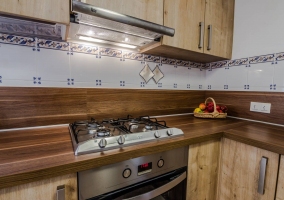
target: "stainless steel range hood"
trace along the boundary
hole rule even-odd
[[[139,47],[146,46],[158,41],[164,35],[170,36],[174,36],[175,31],[174,29],[157,24],[133,17],[108,10],[96,7],[76,0],[72,0],[72,6],[71,8],[73,15],[71,19],[69,34],[68,39],[71,40],[77,40],[80,38],[86,39],[94,42],[103,40],[107,43],[116,44],[122,44],[133,45]]]

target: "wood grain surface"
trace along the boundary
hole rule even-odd
[[[174,137],[166,139],[161,139],[156,141],[104,152],[77,156],[74,156],[71,140],[67,126],[47,128],[41,128],[26,130],[17,130],[0,133],[5,135],[5,140],[16,141],[11,143],[11,146],[0,147],[1,156],[0,161],[0,188],[8,187],[22,184],[63,175],[115,163],[133,158],[151,154],[202,142],[213,140],[220,139],[224,130],[247,124],[248,122],[234,119],[214,120],[199,119],[195,118],[191,115],[160,118],[166,120],[168,126],[180,128],[185,132],[184,136]],[[50,132],[50,140],[45,136]],[[56,134],[60,140],[55,142]],[[21,145],[21,138],[24,140]],[[29,139],[24,139],[26,137]]]
[[[189,146],[188,169],[189,178],[187,180],[187,200],[216,200],[217,186],[218,169],[220,149],[220,140],[212,140],[214,141],[209,141],[191,145]]]
[[[219,57],[203,53],[201,53],[184,49],[175,47],[173,47],[166,45],[158,45],[161,43],[157,43],[157,44],[145,48],[140,51],[141,53],[145,53],[153,55],[162,56],[170,58],[185,60],[194,62],[205,63],[214,62],[224,60],[226,60],[226,58]]]
[[[238,92],[230,91],[226,92],[222,91],[205,91],[205,97],[213,97],[218,104],[223,104],[227,105],[229,109],[228,111],[228,115],[237,117],[250,119],[262,121],[279,124],[284,124],[283,116],[284,110],[283,102],[284,100],[284,93],[276,92]],[[271,114],[264,113],[252,112],[250,110],[250,102],[256,102],[271,103]]]
[[[230,199],[241,200],[247,199],[245,200],[272,200],[275,196],[277,176],[279,156],[279,154],[275,153],[242,143],[225,138],[224,137],[222,145],[222,154],[220,170],[219,176],[220,176],[218,189],[218,193],[217,200],[226,200]],[[265,181],[264,189],[265,189],[264,194],[258,194],[258,185],[260,165],[260,161],[262,157],[268,158],[268,162],[266,170]]]
[[[161,90],[111,89],[96,89],[74,88],[28,88],[6,87],[0,87],[0,129],[49,125],[58,124],[67,124],[79,120],[85,120],[91,117],[101,118],[112,117],[123,117],[129,114],[138,116],[141,115],[157,115],[170,114],[191,113],[196,106],[204,100],[204,91]]]
[[[78,174],[74,173],[73,174],[63,175],[65,176],[56,177],[52,178],[25,184],[19,186],[15,186],[10,188],[5,188],[0,190],[0,200],[55,200],[57,199],[56,194],[57,186],[65,185],[65,196],[66,200],[77,200],[77,175]]]
[[[278,182],[277,185],[276,200],[284,200],[284,157],[282,154],[281,156],[279,168]]]

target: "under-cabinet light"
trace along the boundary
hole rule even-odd
[[[133,49],[137,47],[137,46],[127,44],[119,43],[112,42],[98,39],[90,37],[83,36],[79,36],[79,39],[82,40],[93,42],[103,43],[110,44],[123,47],[127,48],[131,48]]]

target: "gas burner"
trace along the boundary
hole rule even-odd
[[[84,126],[88,125],[88,121],[77,121],[73,123],[75,124],[73,125],[78,126]]]
[[[100,137],[106,137],[110,136],[110,129],[98,129],[97,132],[97,136]]]
[[[148,124],[146,124],[145,127],[146,130],[152,130],[153,128],[153,126]]]
[[[114,122],[114,119],[112,118],[108,118],[110,119],[104,119],[103,118],[102,123],[110,123]]]
[[[89,124],[88,122],[88,127],[95,128],[99,127],[100,125],[96,122],[90,122]]]

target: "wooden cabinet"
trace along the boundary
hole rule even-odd
[[[281,156],[279,168],[278,182],[277,185],[276,200],[284,200],[284,157],[282,154]]]
[[[187,191],[187,200],[216,200],[218,171],[220,148],[220,140],[213,140],[215,141],[210,141],[192,145],[189,146],[188,168]]]
[[[83,2],[99,7],[111,10],[117,12],[135,17],[159,24],[163,25],[163,0],[83,0]]]
[[[77,174],[76,173],[53,178],[48,179],[30,183],[17,186],[9,188],[1,189],[0,192],[0,200],[57,200],[56,196],[57,186],[64,185],[65,185],[65,199],[68,200],[77,200]]]
[[[161,55],[186,60],[201,62],[209,62],[227,59],[231,59],[232,50],[233,34],[234,2],[234,0],[178,0],[174,1],[170,0],[164,0],[164,25],[170,27],[175,28],[175,36],[173,37],[164,36],[162,41],[158,44],[142,49],[142,52],[152,54]]]
[[[276,185],[277,179],[279,156],[279,154],[248,145],[225,138],[223,138],[220,167],[219,174],[218,189],[217,200],[226,200],[230,199],[239,200],[271,200],[275,198]],[[258,188],[260,169],[260,162],[263,157],[268,158],[266,169],[264,190],[264,194],[258,193]]]
[[[0,7],[0,13],[5,14],[11,15],[38,20],[56,23],[67,24],[69,24],[70,20],[70,0],[1,0]]]

